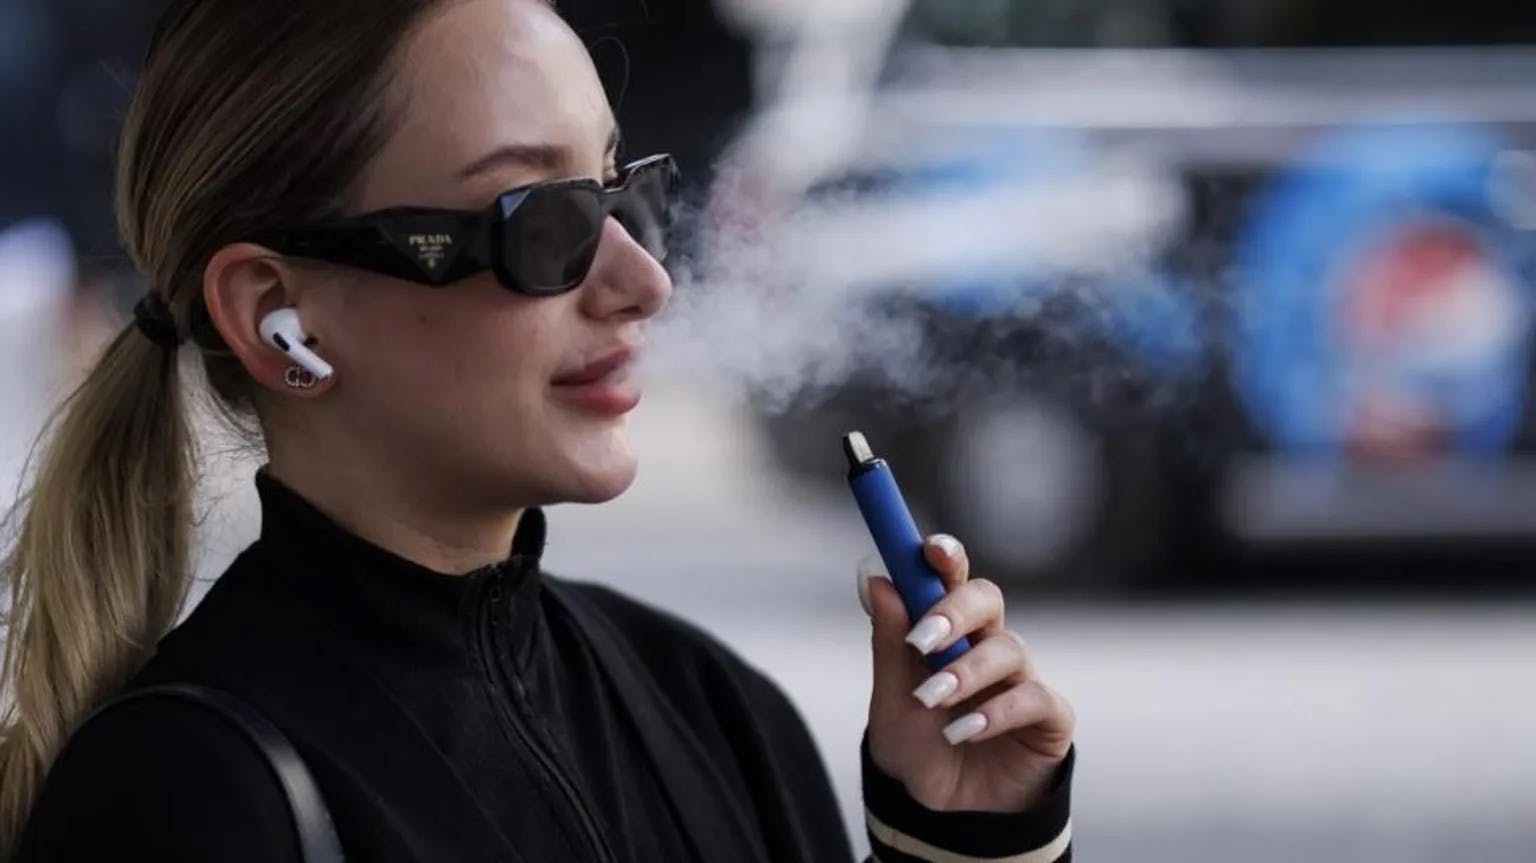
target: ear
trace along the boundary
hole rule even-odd
[[[296,290],[295,272],[278,255],[267,248],[253,243],[242,242],[227,245],[214,254],[205,269],[203,283],[204,299],[210,318],[228,346],[249,373],[259,384],[277,392],[302,397],[312,397],[330,388],[335,376],[307,390],[293,389],[284,383],[285,372],[294,362],[285,352],[263,341],[260,334],[260,322],[268,313],[287,306],[298,307],[311,348],[322,342],[303,315],[302,293]]]

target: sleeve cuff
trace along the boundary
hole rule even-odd
[[[929,810],[910,796],[901,782],[880,770],[870,758],[867,728],[860,745],[866,826],[874,860],[884,863],[923,861],[930,863],[1066,863],[1071,860],[1070,790],[1076,752],[1075,744],[1062,762],[1045,799],[1034,808],[1018,813]]]

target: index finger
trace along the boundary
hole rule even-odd
[[[953,590],[969,579],[969,559],[963,544],[951,535],[942,533],[929,536],[924,542],[923,551],[925,559],[939,575],[947,591]]]

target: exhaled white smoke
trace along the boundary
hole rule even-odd
[[[707,279],[691,268],[680,269],[671,307],[656,327],[654,364],[662,374],[703,379],[772,411],[784,409],[801,400],[812,400],[863,371],[875,370],[900,387],[917,390],[925,386],[921,336],[915,320],[854,302],[847,292],[811,281],[789,279],[764,247],[737,249],[727,265],[714,267]]]
[[[971,348],[975,368],[1002,368],[1006,358],[982,355],[995,348],[949,344],[949,365],[939,364],[926,333],[936,318],[955,318],[976,329],[1045,323],[1041,312],[1068,298],[1081,313],[1050,318],[1055,342],[1088,344],[1088,329],[1103,327],[1148,288],[1141,274],[1183,211],[1164,180],[1118,166],[1080,175],[986,184],[982,188],[915,192],[865,191],[824,194],[762,192],[763,180],[727,180],[706,211],[690,214],[694,244],[686,260],[671,262],[676,287],[671,304],[653,331],[652,370],[662,376],[701,378],[773,412],[816,401],[853,379],[873,380],[915,401],[945,402],[955,394],[954,364]],[[1071,363],[1125,363],[1125,357],[1069,356]],[[755,190],[750,195],[731,190],[732,182]]]
[[[660,374],[705,377],[771,411],[819,399],[855,377],[873,380],[919,401],[952,399],[955,366],[993,367],[987,346],[946,345],[960,356],[941,369],[924,334],[936,317],[955,317],[980,330],[1007,321],[1028,321],[1067,292],[1089,314],[1053,322],[1051,328],[1081,328],[1119,313],[1093,293],[1111,284],[1146,285],[1136,274],[1163,248],[1184,217],[1183,198],[1172,176],[1155,164],[1104,155],[1076,134],[1041,131],[1031,123],[1000,125],[996,113],[1008,96],[975,99],[964,77],[945,85],[883,80],[908,0],[721,0],[721,12],[757,42],[757,110],[725,153],[702,211],[690,214],[692,246],[687,262],[674,262],[674,301],[655,331],[653,361]]]

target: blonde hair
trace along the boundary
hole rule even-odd
[[[202,272],[215,250],[263,231],[342,214],[358,175],[383,141],[391,57],[435,0],[176,0],[161,18],[126,117],[118,151],[115,207],[121,240],[134,264],[171,310],[182,334],[197,347],[216,408],[245,428],[253,410],[251,382],[208,319],[202,300]],[[81,720],[138,672],[179,615],[189,589],[196,455],[178,356],[128,325],[113,339],[50,421],[30,490],[10,513],[20,524],[0,571],[10,590],[9,631],[0,679],[0,857],[12,855],[48,769]]]

